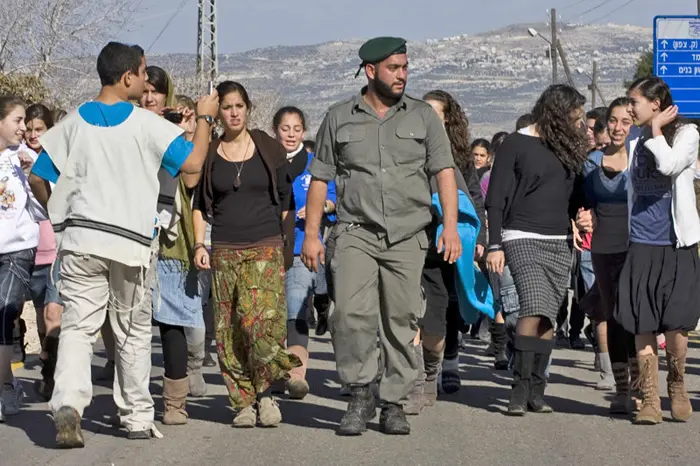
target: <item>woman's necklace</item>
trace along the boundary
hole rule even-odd
[[[245,150],[242,162],[240,162],[240,167],[237,162],[233,161],[227,154],[223,144],[221,145],[222,151],[227,159],[233,163],[237,171],[237,175],[234,180],[233,185],[236,190],[239,189],[242,184],[241,178],[243,167],[245,163],[248,159],[246,159],[250,146],[252,138],[249,137],[248,143]]]

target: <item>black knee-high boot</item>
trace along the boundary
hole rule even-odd
[[[492,341],[494,345],[494,353],[495,358],[494,367],[497,370],[508,370],[508,358],[506,350],[507,337],[506,334],[505,324],[499,323],[493,323],[492,330]]]
[[[544,394],[547,383],[547,378],[546,373],[553,347],[553,340],[548,340],[538,339],[539,343],[535,352],[534,361],[530,385],[530,395],[528,401],[528,407],[530,411],[537,413],[550,413],[554,410],[544,401]]]
[[[45,401],[50,401],[54,387],[54,377],[57,359],[57,355],[59,342],[59,337],[47,336],[45,339],[45,350],[47,353],[47,359],[41,361],[42,365],[41,373],[42,375],[42,379],[35,382],[34,387],[37,395]]]
[[[520,335],[516,335],[515,344],[515,355],[513,374],[513,382],[511,396],[507,414],[514,416],[522,416],[526,414],[530,395],[530,387],[536,351],[539,345],[539,338]]]

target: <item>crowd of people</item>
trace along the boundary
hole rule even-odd
[[[283,421],[275,396],[303,399],[313,388],[307,380],[310,327],[320,336],[330,330],[342,394],[351,396],[337,433],[360,436],[381,407],[380,431],[392,435],[410,434],[408,418],[462,387],[459,360],[461,334],[488,337],[495,371],[512,371],[513,383],[507,414],[551,413],[545,394],[555,344],[584,349],[583,332],[594,349],[599,390],[615,390],[609,411],[631,416],[636,424],[659,424],[661,418],[657,337],[664,334],[672,419],[686,422],[693,411],[683,382],[689,335],[700,319],[699,222],[695,193],[698,129],[680,116],[665,81],[651,76],[638,80],[608,107],[584,112],[585,98],[573,87],[557,84],[548,87],[512,131],[471,141],[468,118],[458,101],[446,91],[434,90],[416,100],[405,93],[408,70],[406,41],[384,36],[366,42],[358,53],[368,82],[359,93],[329,108],[314,140],[308,140],[306,114],[297,106],[280,107],[270,124],[272,135],[249,126],[252,99],[242,84],[225,80],[197,101],[176,93],[177,84],[162,67],[148,66],[142,48],[111,42],[101,52],[96,63],[102,89],[95,99],[66,114],[10,96],[0,97],[0,420],[21,413],[22,388],[12,375],[11,362],[25,300],[32,299],[37,313],[42,378],[33,387],[53,413],[59,448],[84,447],[80,421],[92,398],[91,360],[98,333],[104,338],[108,362],[99,377],[112,381],[119,423],[133,440],[159,437],[150,385],[152,325],[158,326],[163,349],[162,424],[187,425],[187,398],[207,394],[201,367],[217,365],[211,354],[212,341],[232,408],[234,427],[277,426]],[[476,293],[482,278],[489,292]]]

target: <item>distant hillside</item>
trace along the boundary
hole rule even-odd
[[[408,92],[418,98],[430,90],[440,88],[454,94],[467,110],[475,135],[488,136],[499,130],[510,130],[519,115],[529,110],[537,96],[551,82],[551,66],[546,56],[547,43],[540,38],[531,38],[526,29],[533,26],[546,35],[546,25],[520,24],[477,35],[466,35],[409,43],[410,66]],[[298,105],[307,112],[313,132],[328,106],[357,92],[364,83],[363,75],[353,80],[359,61],[357,51],[363,41],[359,39],[304,46],[279,46],[220,56],[220,78],[238,80],[250,89],[254,101],[257,95],[278,95],[277,103]],[[598,61],[600,72],[600,87],[607,102],[624,93],[622,83],[633,75],[635,64],[640,54],[651,46],[652,32],[650,28],[610,24],[606,25],[565,25],[560,34],[577,87],[589,97],[588,78],[575,72],[579,66],[589,73],[594,59]],[[194,70],[195,55],[149,56],[149,64],[159,64],[171,70]],[[559,65],[559,80],[565,83],[564,69]]]

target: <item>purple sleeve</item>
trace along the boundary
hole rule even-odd
[[[490,170],[484,174],[480,182],[480,185],[483,197],[485,199],[487,194],[490,178]]]

